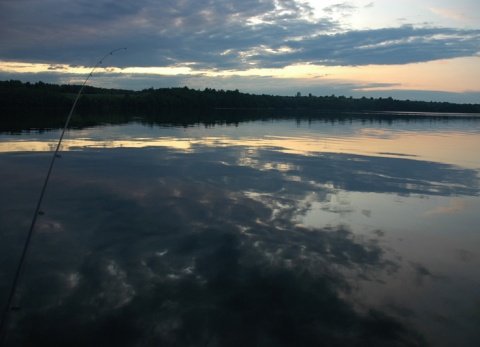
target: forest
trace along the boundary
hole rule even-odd
[[[458,104],[446,102],[433,102],[402,100],[396,100],[392,98],[357,98],[331,95],[327,96],[317,96],[311,95],[303,96],[298,93],[294,96],[286,96],[262,95],[243,93],[237,90],[219,90],[208,88],[197,90],[186,87],[164,88],[155,89],[151,88],[139,91],[99,88],[86,85],[76,109],[82,111],[99,113],[104,112],[129,112],[147,114],[156,114],[175,109],[205,110],[220,109],[264,109],[287,110],[311,110],[317,112],[372,112],[387,111],[410,112],[463,113],[480,113],[480,104]],[[58,85],[41,82],[33,83],[10,80],[0,82],[0,108],[8,112],[22,111],[27,109],[44,110],[57,110],[62,113],[70,109],[81,85]]]

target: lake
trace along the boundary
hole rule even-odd
[[[155,123],[139,117],[125,123],[96,125],[67,131],[42,204],[43,215],[37,218],[25,270],[17,292],[20,309],[11,312],[7,338],[9,345],[136,346],[477,346],[480,339],[480,117],[394,114],[363,117],[330,117],[250,120],[245,122],[173,125]],[[54,149],[61,133],[59,129],[28,130],[0,133],[1,196],[0,225],[0,305],[4,306]]]

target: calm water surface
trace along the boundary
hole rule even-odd
[[[294,121],[255,121],[231,125],[177,127],[146,124],[140,120],[124,125],[106,125],[67,132],[62,148],[62,156],[55,164],[35,232],[19,294],[20,310],[12,314],[8,337],[11,345],[48,345],[203,346],[401,346],[406,345],[477,346],[480,339],[480,212],[479,182],[480,160],[480,119],[413,118],[408,120]],[[59,133],[31,131],[18,134],[0,134],[1,236],[0,304],[4,304]]]

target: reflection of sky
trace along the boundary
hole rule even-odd
[[[362,230],[375,227],[382,229],[391,228],[398,225],[400,230],[418,228],[426,232],[432,230],[437,234],[447,234],[453,231],[457,237],[470,237],[475,236],[475,231],[471,227],[478,219],[477,213],[480,209],[479,200],[475,197],[451,197],[418,195],[414,194],[406,196],[393,196],[389,194],[346,192],[341,190],[328,195],[326,201],[312,203],[310,210],[302,220],[306,225],[317,226],[326,222],[334,225],[346,221]],[[388,213],[393,209],[396,213]]]
[[[53,345],[71,342],[70,331],[82,331],[78,339],[82,345],[102,345],[114,335],[123,344],[191,345],[195,344],[250,345],[262,340],[275,345],[311,345],[321,340],[333,345],[422,344],[421,332],[434,345],[474,345],[478,339],[480,240],[477,230],[479,223],[478,157],[468,151],[460,160],[407,145],[412,136],[427,143],[438,143],[461,134],[478,147],[478,129],[468,123],[450,124],[452,129],[436,122],[384,125],[297,123],[284,122],[247,123],[234,127],[150,128],[139,125],[95,128],[68,132],[64,147],[72,150],[56,162],[44,203],[45,214],[39,220],[22,291],[22,314],[16,317],[12,338],[33,344],[46,339]],[[49,161],[49,153],[13,150],[0,153],[0,186],[2,190],[0,261],[3,270],[0,279],[1,304],[26,229]],[[52,141],[58,133],[2,136],[3,147],[15,140],[27,146]],[[338,143],[337,150],[323,151],[320,147],[325,138]],[[391,140],[391,147],[369,147],[368,137],[383,144]],[[464,147],[448,141],[454,153],[460,155]]]
[[[480,128],[477,120],[422,121],[417,120],[410,122],[377,123],[367,122],[297,122],[295,129],[288,127],[288,122],[264,122],[246,123],[239,127],[216,126],[212,129],[200,126],[181,128],[144,127],[138,124],[130,126],[102,127],[75,131],[75,135],[64,140],[62,150],[81,150],[85,148],[112,148],[129,147],[133,148],[152,147],[168,147],[192,151],[195,146],[221,146],[276,147],[283,152],[307,155],[313,153],[343,153],[391,157],[404,157],[426,161],[431,161],[479,169],[476,152],[479,141]],[[25,151],[46,151],[55,149],[58,135],[55,131],[42,136],[31,134],[27,137],[3,136],[0,145],[0,152]]]

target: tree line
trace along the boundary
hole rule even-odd
[[[124,111],[155,114],[170,109],[194,109],[198,110],[225,109],[273,109],[282,110],[295,109],[299,110],[306,109],[322,112],[366,112],[389,111],[414,112],[480,113],[480,104],[460,104],[445,102],[433,102],[402,100],[396,100],[390,97],[386,98],[357,98],[331,95],[327,96],[301,96],[299,92],[294,96],[278,96],[263,94],[255,94],[243,93],[236,90],[219,90],[208,88],[197,90],[186,87],[180,88],[150,88],[139,91],[99,88],[86,85],[77,107],[81,111],[93,111],[97,113],[107,111]],[[37,109],[48,110],[56,109],[64,111],[70,108],[81,86],[64,84],[60,85],[41,82],[33,83],[10,80],[0,82],[0,108],[7,110]]]

